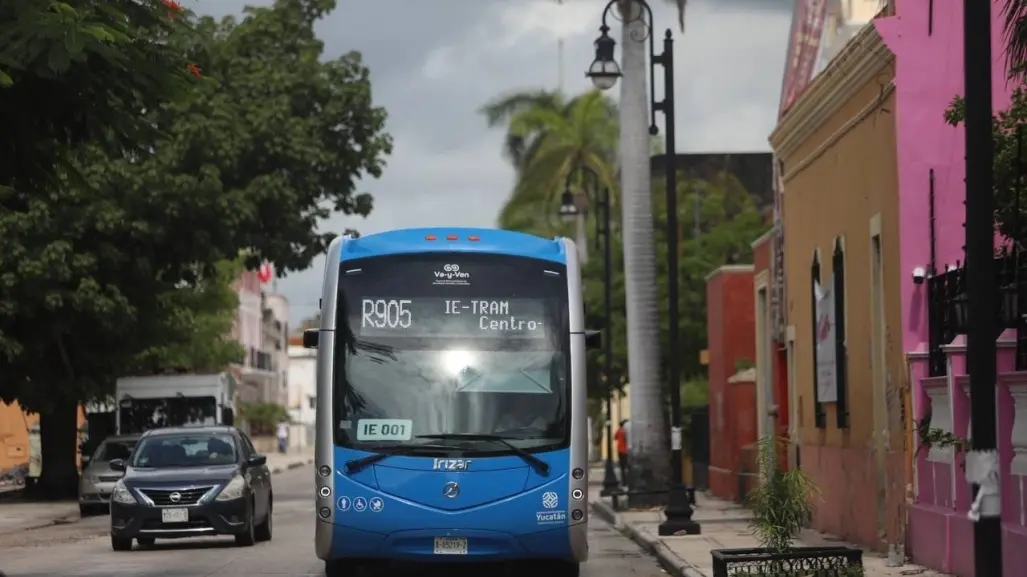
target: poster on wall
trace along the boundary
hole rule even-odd
[[[835,315],[835,306],[833,290],[833,277],[824,285],[816,284],[816,374],[817,402],[837,402],[836,360]]]

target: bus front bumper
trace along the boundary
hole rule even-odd
[[[586,560],[575,555],[571,542],[575,537],[573,533],[587,531],[587,526],[583,523],[523,534],[467,529],[417,529],[396,531],[388,534],[374,533],[348,526],[319,521],[318,531],[331,531],[330,553],[324,559],[385,559],[416,562],[469,563],[513,560],[552,560],[578,562]]]

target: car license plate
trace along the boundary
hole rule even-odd
[[[434,540],[434,554],[439,555],[468,555],[467,538],[437,537]]]
[[[162,509],[162,523],[184,523],[189,521],[189,513],[188,509],[182,508],[175,508],[171,509]]]

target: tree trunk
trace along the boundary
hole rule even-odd
[[[658,305],[650,167],[649,101],[647,89],[647,55],[646,26],[638,16],[639,4],[624,2],[635,14],[625,14],[621,40],[623,77],[621,83],[620,110],[620,146],[623,231],[630,397],[630,487],[635,490],[658,489],[668,486],[670,466],[663,403],[663,388],[660,376],[660,354]],[[632,505],[651,505],[665,498],[642,497],[631,499]]]
[[[42,456],[42,470],[38,488],[41,496],[48,499],[76,499],[79,476],[77,464],[78,434],[78,405],[72,401],[58,401],[50,410],[40,413],[40,441]]]

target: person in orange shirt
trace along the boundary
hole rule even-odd
[[[621,484],[625,486],[627,485],[629,467],[628,444],[628,419],[620,421],[620,425],[615,435],[616,446],[618,455],[618,461],[620,470]]]

